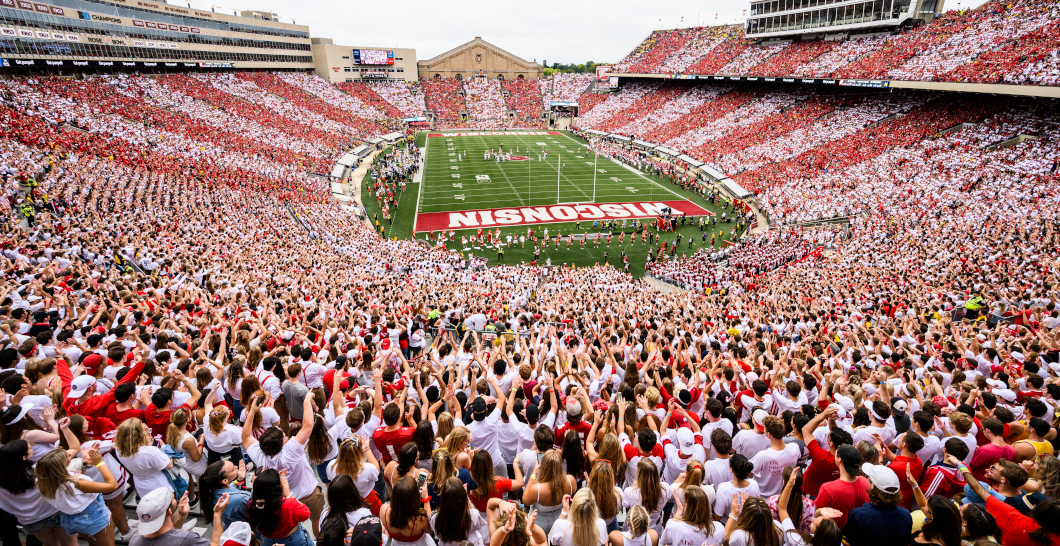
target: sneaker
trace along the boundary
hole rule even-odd
[[[186,521],[182,527],[182,530],[189,532],[193,529],[198,521],[198,518],[191,518]]]
[[[115,529],[115,542],[129,543],[130,539],[138,534],[136,530],[133,526],[130,526],[129,532],[123,534],[117,529]]]

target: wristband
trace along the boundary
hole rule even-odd
[[[432,497],[428,496],[427,497],[421,498],[421,502],[424,503],[429,503]]]
[[[101,460],[101,462],[94,465],[94,466],[98,468],[104,466],[104,464]]]

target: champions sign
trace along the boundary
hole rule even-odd
[[[665,201],[659,202],[608,203],[600,204],[578,204],[492,209],[454,212],[432,213],[421,213],[416,216],[415,232],[439,230],[525,225],[581,221],[586,222],[614,219],[655,218],[668,208],[675,212],[691,216],[710,215],[710,212],[693,203],[682,201]]]

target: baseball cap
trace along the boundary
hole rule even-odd
[[[860,475],[860,466],[863,460],[861,453],[853,445],[842,445],[837,448],[836,453],[847,472],[852,476],[856,477]]]
[[[473,416],[476,421],[481,421],[485,419],[488,409],[487,404],[483,398],[478,397],[471,403],[471,408]]]
[[[233,522],[225,530],[220,538],[220,546],[250,546],[252,538],[252,533],[249,523],[236,521],[238,522]]]
[[[897,493],[900,489],[900,482],[896,473],[891,469],[885,466],[868,463],[864,463],[861,467],[861,471],[877,489],[890,494]]]
[[[143,496],[136,508],[138,520],[138,533],[143,536],[157,532],[163,525],[167,516],[167,512],[170,508],[174,495],[173,491],[168,487],[160,487]]]
[[[891,407],[893,412],[899,414],[905,414],[906,410],[908,409],[908,405],[906,401],[900,397],[893,397],[891,401]]]
[[[536,423],[540,416],[540,411],[538,406],[533,404],[525,406],[525,417],[528,422],[532,422]]]
[[[66,398],[70,398],[74,399],[79,398],[86,393],[89,388],[96,383],[96,379],[91,376],[83,375],[74,379],[71,384],[71,388]]]
[[[759,408],[754,411],[752,415],[754,423],[757,429],[761,431],[764,430],[764,419],[770,415],[764,410]]]
[[[689,428],[680,428],[677,432],[676,436],[677,440],[678,448],[681,454],[687,456],[692,454],[695,441],[694,433]]]
[[[582,413],[582,407],[579,401],[572,398],[567,401],[566,406],[566,411],[568,415],[573,416],[580,416]]]
[[[91,376],[95,375],[98,368],[103,362],[103,356],[97,353],[93,353],[85,358],[81,363],[86,369],[87,374]]]
[[[381,546],[383,542],[383,537],[381,521],[377,516],[370,516],[361,519],[353,529],[352,535],[349,544],[351,546]]]
[[[391,343],[389,338],[384,338],[381,342],[381,348],[382,350],[386,350],[390,349],[390,345]]]

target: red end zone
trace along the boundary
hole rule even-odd
[[[598,220],[632,218],[655,218],[664,207],[690,216],[712,215],[712,213],[693,203],[685,201],[645,202],[562,205],[510,208],[434,213],[419,213],[416,218],[414,231],[419,232],[489,227],[513,226],[581,221],[590,223]]]
[[[479,132],[466,132],[444,133],[429,133],[427,138],[444,137],[486,136],[558,136],[563,133],[557,132],[534,131],[512,132],[507,132],[503,131],[497,132],[481,131]]]

